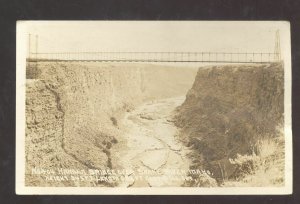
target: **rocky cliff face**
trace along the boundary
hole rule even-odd
[[[37,79],[31,79],[27,81],[26,92],[26,177],[26,185],[51,186],[58,182],[46,181],[30,174],[33,167],[46,168],[54,168],[85,169],[92,168],[103,169],[116,167],[117,162],[113,161],[111,149],[119,140],[120,130],[118,122],[124,112],[132,110],[136,105],[148,100],[184,95],[191,86],[197,70],[148,65],[88,63],[65,63],[43,62],[38,64],[38,74]],[[82,185],[65,181],[59,185]],[[102,185],[93,183],[88,185]]]
[[[214,173],[214,177],[218,179],[224,176],[225,171],[227,178],[234,174],[234,169],[227,159],[234,158],[239,154],[252,154],[258,141],[262,139],[275,139],[278,135],[278,127],[283,127],[284,99],[284,73],[282,64],[276,64],[258,65],[250,64],[248,65],[227,65],[199,68],[195,81],[192,88],[188,92],[186,100],[178,109],[176,120],[176,124],[182,128],[181,136],[188,146],[191,146],[194,151],[194,164],[192,168],[201,168],[208,169]]]
[[[43,80],[27,80],[26,89],[26,134],[25,141],[26,163],[26,174],[25,179],[26,185],[36,186],[34,185],[51,186],[53,181],[47,180],[45,175],[41,174],[34,174],[33,176],[34,169],[39,169],[66,168],[83,169],[86,167],[72,155],[68,153],[64,147],[64,111],[62,110],[59,96],[54,92],[53,85]],[[58,182],[58,186],[63,186],[69,183],[65,181]]]

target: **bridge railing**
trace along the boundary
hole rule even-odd
[[[280,61],[280,53],[251,53],[249,52],[245,53],[209,52],[58,52],[56,53],[30,53],[30,56],[28,58],[29,61],[87,61],[120,62],[213,62],[236,63],[268,63],[273,62]]]

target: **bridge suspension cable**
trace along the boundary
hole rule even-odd
[[[187,63],[195,63],[199,62],[204,63],[266,63],[277,62],[281,60],[280,39],[279,30],[277,30],[275,34],[275,45],[274,52],[138,52],[132,51],[134,52],[59,52],[43,53],[38,50],[39,39],[38,35],[34,35],[29,34],[28,45],[29,52],[27,60],[30,61],[88,61],[111,62],[148,62],[150,63],[155,62],[178,63],[182,62]],[[32,36],[35,40],[32,45]],[[35,48],[35,52],[31,51]]]

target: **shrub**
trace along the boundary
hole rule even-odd
[[[254,153],[251,154],[253,155],[243,155],[237,154],[237,157],[234,159],[229,158],[230,163],[234,165],[236,165],[236,169],[234,173],[233,172],[233,177],[235,177],[237,179],[243,178],[248,175],[251,174],[253,174],[258,167],[259,165],[260,158]]]
[[[277,148],[278,148],[278,144],[273,140],[275,139],[260,139],[255,146],[256,147],[256,151],[259,156],[263,158],[265,158],[269,156],[274,154],[275,153]]]
[[[198,171],[197,169],[197,173],[193,173],[189,172],[187,175],[187,176],[193,178],[190,180],[186,180],[183,186],[188,187],[217,187],[218,185],[217,181],[211,176],[213,176],[211,172],[207,170],[202,170]],[[190,170],[192,170],[191,168]]]
[[[217,183],[215,179],[211,177],[211,175],[209,171],[202,171],[201,174],[198,175],[198,178],[195,179],[195,186],[200,187],[217,187]]]
[[[230,163],[236,165],[236,169],[233,176],[234,177],[238,180],[239,180],[249,175],[251,175],[255,174],[260,171],[266,172],[265,171],[269,168],[273,168],[271,167],[270,166],[270,161],[267,162],[265,161],[270,160],[270,155],[271,157],[276,154],[277,148],[279,148],[278,144],[275,142],[274,138],[266,138],[264,139],[259,139],[255,146],[253,153],[250,155],[243,155],[237,154],[237,157],[234,159],[229,159]]]

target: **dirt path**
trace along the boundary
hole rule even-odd
[[[121,184],[121,186],[143,187],[148,186],[180,186],[183,182],[182,178],[180,179],[171,176],[166,170],[175,169],[188,170],[189,162],[186,156],[185,157],[187,151],[176,138],[177,132],[177,127],[171,122],[172,116],[171,118],[172,111],[184,101],[184,97],[178,97],[176,98],[171,98],[149,102],[142,105],[125,115],[123,122],[124,126],[128,127],[125,137],[127,141],[128,148],[120,157],[122,166],[126,169],[131,169],[132,171],[128,176],[133,175],[142,175],[140,178],[132,176],[130,180]]]

